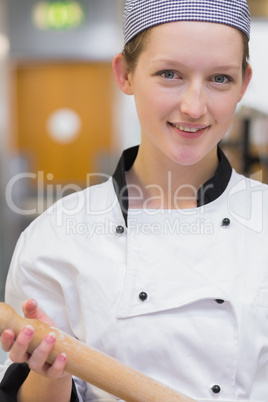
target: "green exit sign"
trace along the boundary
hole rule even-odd
[[[79,2],[75,1],[51,1],[49,2],[40,2],[35,5],[33,10],[32,17],[34,25],[38,28],[44,30],[53,30],[74,29],[81,25],[85,18],[85,10]]]

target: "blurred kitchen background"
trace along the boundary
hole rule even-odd
[[[20,233],[34,218],[60,197],[94,183],[103,180],[112,173],[122,149],[139,143],[140,131],[132,97],[125,96],[118,90],[112,73],[111,62],[114,55],[122,50],[123,45],[121,27],[124,0],[0,0],[0,214],[0,300],[4,299],[5,279],[14,247]],[[253,18],[251,48],[251,63],[255,74],[247,94],[238,109],[234,124],[223,143],[224,149],[235,168],[240,172],[268,183],[268,4],[268,0],[250,0],[249,4]]]

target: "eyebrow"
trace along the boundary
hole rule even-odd
[[[186,67],[184,63],[175,61],[176,60],[168,59],[153,59],[150,61],[154,64],[158,64],[157,63],[161,64],[166,64],[170,66],[171,67],[176,67],[180,66],[182,67]],[[241,65],[237,66],[239,65],[229,64],[231,65],[218,65],[212,66],[213,69],[222,70],[240,70]]]

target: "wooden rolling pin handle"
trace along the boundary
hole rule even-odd
[[[66,367],[66,371],[79,378],[98,387],[111,394],[116,396],[125,401],[132,402],[194,402],[192,399],[162,384],[118,361],[94,349],[89,347],[59,330],[55,328],[52,328],[38,320],[24,318],[18,315],[11,306],[4,303],[0,303],[0,336],[5,329],[12,329],[16,335],[28,324],[32,325],[36,329],[28,351],[31,354],[41,341],[49,332],[53,331],[56,335],[56,341],[48,359],[48,363],[52,364],[56,357],[62,352],[66,353],[68,358]]]

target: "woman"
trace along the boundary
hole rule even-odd
[[[245,0],[153,0],[128,0],[125,7],[124,22],[125,49],[113,59],[113,67],[118,85],[126,95],[134,95],[142,134],[141,145],[125,151],[111,180],[60,201],[32,224],[21,236],[14,255],[7,281],[6,301],[19,310],[22,303],[25,316],[39,319],[57,326],[86,343],[112,356],[197,400],[240,401],[264,402],[268,400],[266,377],[268,369],[267,314],[268,301],[267,248],[267,187],[247,179],[233,171],[218,145],[230,126],[238,103],[244,95],[252,73],[247,61],[250,18]],[[28,326],[16,338],[10,329],[2,334],[2,347],[9,352],[11,360],[19,364],[10,366],[2,382],[3,395],[18,393],[18,401],[112,401],[117,399],[64,372],[67,356],[59,355],[52,366],[45,364],[46,358],[54,343],[54,333],[49,334],[30,357],[26,351],[34,330]],[[75,228],[83,223],[91,230],[82,234]],[[14,378],[19,379],[14,390]]]

